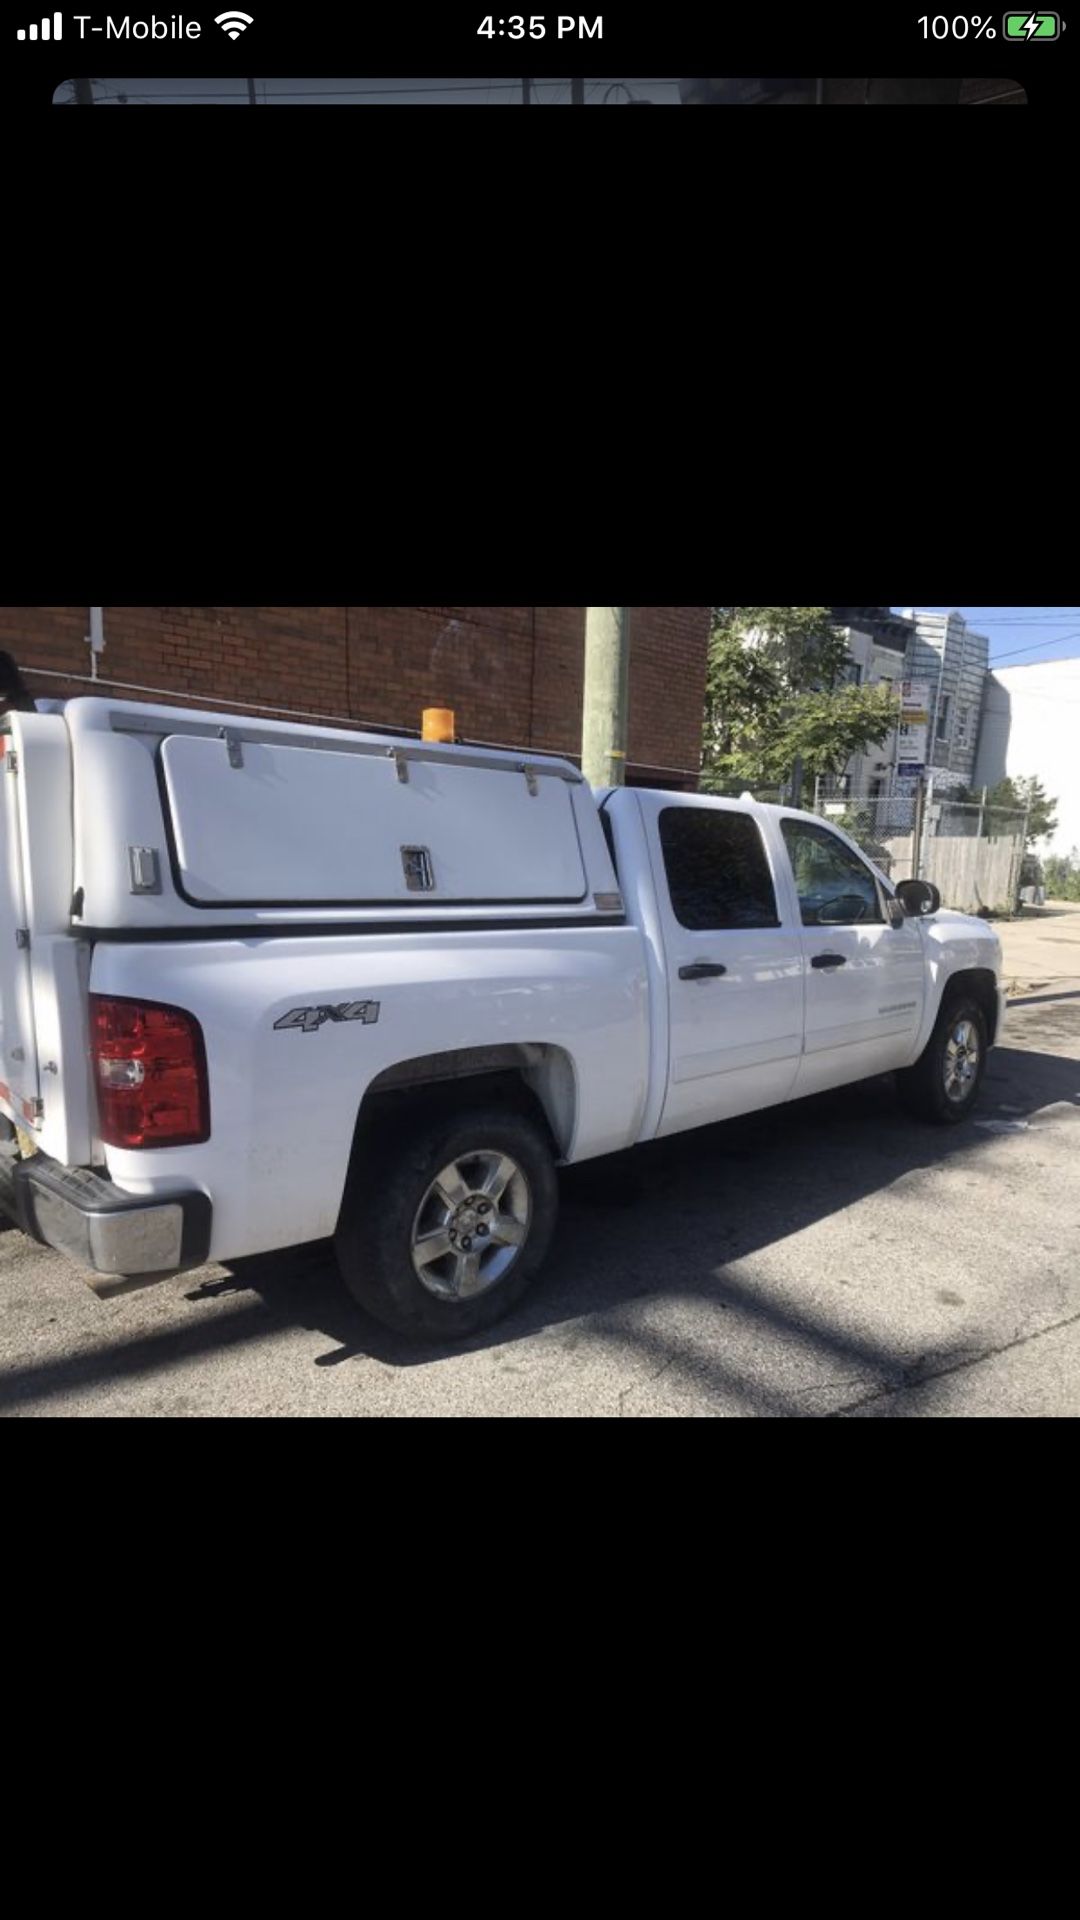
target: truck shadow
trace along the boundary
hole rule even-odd
[[[175,1306],[233,1295],[206,1319],[175,1319],[146,1332],[0,1373],[0,1407],[39,1402],[127,1378],[164,1374],[172,1364],[244,1350],[297,1329],[315,1331],[332,1344],[312,1362],[316,1368],[366,1361],[399,1369],[439,1366],[463,1354],[491,1351],[501,1372],[530,1371],[537,1348],[515,1361],[518,1344],[544,1335],[546,1364],[605,1344],[637,1382],[620,1399],[672,1368],[691,1383],[694,1412],[722,1392],[749,1414],[818,1417],[829,1392],[844,1412],[947,1411],[947,1377],[983,1356],[959,1335],[914,1353],[899,1324],[894,1340],[855,1333],[847,1319],[825,1310],[809,1285],[805,1302],[779,1304],[745,1267],[755,1255],[913,1174],[931,1174],[961,1156],[975,1160],[999,1130],[1009,1131],[1054,1104],[1080,1107],[1080,1061],[1059,1055],[1003,1047],[992,1054],[981,1108],[973,1120],[951,1130],[916,1124],[899,1107],[890,1081],[875,1081],[686,1134],[562,1172],[562,1216],[545,1275],[524,1307],[489,1333],[448,1349],[420,1347],[381,1329],[353,1306],[338,1279],[329,1242],[233,1261],[212,1277],[183,1276]],[[894,1287],[895,1253],[874,1244],[869,1231],[851,1236],[850,1298],[862,1305]],[[798,1353],[827,1364],[825,1384],[784,1386],[784,1369],[740,1366],[734,1334],[745,1342],[748,1327],[757,1352]],[[934,1397],[908,1409],[900,1395],[919,1382],[934,1382]],[[912,1247],[918,1247],[918,1186],[903,1193],[912,1210]],[[664,1304],[663,1321],[640,1310],[651,1298]],[[962,1307],[960,1295],[943,1291],[938,1297]],[[794,1382],[806,1377],[806,1367],[787,1370]]]
[[[971,1348],[958,1339],[917,1357],[829,1324],[817,1311],[781,1313],[739,1271],[752,1255],[918,1172],[932,1173],[958,1156],[976,1156],[1000,1131],[1012,1131],[1051,1104],[1080,1105],[1080,1063],[1070,1058],[1004,1047],[992,1053],[981,1106],[972,1120],[952,1129],[919,1124],[899,1107],[890,1079],[877,1080],[674,1137],[561,1172],[562,1213],[546,1274],[527,1304],[493,1330],[449,1349],[419,1346],[381,1329],[354,1308],[343,1292],[328,1243],[230,1263],[231,1279],[214,1287],[253,1288],[273,1314],[325,1332],[338,1344],[314,1363],[332,1367],[362,1356],[399,1368],[437,1365],[448,1357],[492,1349],[509,1354],[520,1341],[565,1328],[565,1350],[600,1337],[591,1327],[613,1319],[610,1340],[650,1347],[660,1368],[674,1353],[672,1340],[647,1338],[627,1324],[620,1311],[648,1297],[676,1296],[756,1320],[762,1337],[791,1335],[858,1370],[868,1401],[970,1363]],[[852,1289],[890,1285],[890,1262],[861,1238],[851,1243]],[[745,1384],[751,1411],[803,1413],[814,1411],[798,1396]],[[710,1357],[708,1364],[720,1385],[724,1361]]]

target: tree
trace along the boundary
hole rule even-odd
[[[736,784],[784,783],[800,757],[806,774],[839,773],[853,754],[883,740],[896,719],[893,696],[887,686],[854,686],[845,680],[851,660],[844,634],[833,625],[827,607],[714,608],[707,669],[702,786],[713,791]]]
[[[801,757],[807,774],[841,774],[852,755],[863,752],[869,744],[880,744],[897,721],[896,697],[888,683],[865,686],[846,686],[826,692],[807,692],[796,701],[786,731],[786,745],[793,755]]]
[[[1044,874],[1047,897],[1071,901],[1080,901],[1080,850],[1074,847],[1069,856],[1053,856],[1044,861]]]
[[[1026,841],[1029,846],[1056,830],[1057,824],[1055,812],[1058,800],[1047,796],[1040,780],[1034,776],[1005,778],[986,794],[986,808],[1010,809],[1029,812]]]

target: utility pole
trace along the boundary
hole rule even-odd
[[[94,104],[94,99],[91,80],[77,78],[73,81],[76,104]]]
[[[247,79],[247,85],[249,100],[249,104],[253,105],[257,104],[255,85],[254,79]]]
[[[585,104],[585,79],[571,79],[571,104]]]
[[[522,104],[527,105],[531,104],[531,79],[523,79],[521,83],[522,87]]]
[[[934,776],[932,771],[919,776],[916,788],[913,855],[913,878],[920,878],[925,861],[927,826],[933,824]]]
[[[1027,850],[1027,842],[1031,811],[1030,806],[1025,812],[1022,834],[1018,845],[1017,856],[1016,877],[1012,888],[1010,906],[1011,911],[1020,911],[1022,904],[1020,893],[1023,876],[1023,866]]]
[[[916,785],[913,831],[912,864],[912,878],[920,878],[921,855],[926,793],[926,785],[925,774],[919,774]]]
[[[594,787],[615,787],[625,785],[629,687],[629,608],[589,607],[586,611],[582,748],[582,767],[586,780]]]

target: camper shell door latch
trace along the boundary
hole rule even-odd
[[[133,894],[161,892],[160,868],[157,850],[152,847],[129,845],[127,850],[129,866],[130,890]]]

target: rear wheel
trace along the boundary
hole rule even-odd
[[[546,1255],[557,1217],[558,1191],[551,1151],[541,1125],[525,1115],[494,1107],[411,1126],[407,1117],[380,1146],[358,1144],[335,1239],[338,1263],[347,1288],[367,1311],[394,1330],[430,1340],[458,1340],[495,1323],[521,1299]]]
[[[971,996],[961,992],[946,1000],[926,1048],[914,1066],[897,1074],[900,1098],[911,1113],[941,1124],[956,1124],[964,1120],[976,1104],[986,1064],[988,1045],[986,1018],[980,1004]]]
[[[17,1131],[13,1123],[4,1115],[0,1114],[0,1233],[16,1224],[16,1211],[14,1173],[20,1158],[20,1146]]]

